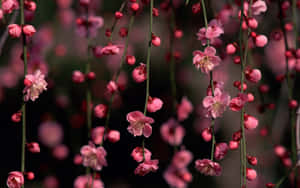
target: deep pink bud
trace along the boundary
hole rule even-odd
[[[267,183],[266,186],[268,188],[274,188],[276,185],[272,183]]]
[[[153,34],[152,39],[151,41],[153,45],[157,47],[160,46],[161,42],[161,39],[158,37],[154,35]]]
[[[255,129],[258,125],[258,120],[254,117],[250,115],[246,114],[244,114],[244,125],[246,129],[251,130]]]
[[[16,24],[12,24],[8,25],[8,32],[11,37],[15,38],[19,38],[21,36],[22,30],[20,26]]]
[[[88,74],[87,72],[86,78],[89,80],[95,80],[96,76],[95,72],[89,72]]]
[[[110,142],[115,143],[119,141],[120,139],[120,132],[116,130],[110,130],[108,133],[108,137],[107,137]]]
[[[77,70],[73,71],[72,77],[72,81],[75,83],[83,83],[85,79],[85,77],[83,73]]]
[[[137,67],[133,70],[132,75],[133,78],[135,82],[140,83],[146,80],[147,78],[146,65],[142,63],[139,64],[141,65]]]
[[[258,27],[258,23],[256,19],[254,18],[250,18],[246,21],[249,23],[247,23],[250,28],[252,29],[256,29]]]
[[[35,153],[40,153],[40,148],[38,143],[36,142],[30,142],[32,143],[27,143],[27,148],[30,152]]]
[[[209,128],[205,128],[202,132],[201,134],[204,141],[208,142],[211,141],[212,137],[211,130]]]
[[[256,166],[258,161],[257,162],[257,158],[253,156],[247,156],[248,163],[254,166]]]
[[[258,69],[249,69],[251,70],[246,70],[245,73],[246,79],[250,81],[251,82],[256,83],[260,81],[262,76],[260,70]]]
[[[135,2],[136,3],[132,3],[130,7],[131,10],[135,12],[137,12],[139,9],[139,4]]]
[[[174,32],[174,37],[178,39],[181,38],[182,38],[183,34],[183,31],[179,29],[176,29]]]
[[[260,47],[264,47],[268,42],[268,40],[266,36],[264,35],[257,35],[255,38],[255,42],[256,46]]]
[[[159,10],[157,8],[153,8],[152,11],[153,16],[158,17],[159,15]]]
[[[293,99],[289,101],[289,106],[291,109],[295,109],[298,105],[298,102],[295,100]]]
[[[248,99],[248,102],[253,102],[255,98],[253,94],[252,93],[248,93],[247,95]]]
[[[15,113],[11,116],[11,120],[16,123],[20,122],[21,121],[22,113],[21,112],[17,112]]]
[[[151,112],[155,112],[161,109],[163,105],[163,101],[160,99],[155,97],[153,98],[149,96],[147,106],[147,111]]]
[[[134,65],[136,61],[136,60],[135,56],[129,55],[126,56],[126,61],[128,65]]]
[[[247,180],[251,181],[255,179],[256,179],[257,175],[256,171],[254,169],[248,168],[246,170],[246,176]]]
[[[115,18],[117,19],[121,19],[123,17],[123,13],[118,11],[116,12],[115,13]]]
[[[229,144],[229,149],[233,150],[238,149],[239,145],[239,142],[237,141],[230,141]]]
[[[31,25],[27,25],[23,26],[23,30],[22,28],[24,34],[29,37],[32,37],[35,32],[36,32],[35,28]]]
[[[112,81],[110,81],[107,85],[106,87],[109,93],[113,93],[117,91],[118,90],[118,86],[117,86],[116,82]]]
[[[29,180],[33,180],[35,177],[34,173],[32,172],[26,172],[27,179]]]
[[[98,118],[104,118],[106,116],[107,112],[107,106],[103,104],[99,104],[95,106],[94,109],[94,115]]]
[[[236,47],[232,44],[228,44],[226,47],[226,53],[229,55],[231,55],[235,53],[236,51]]]

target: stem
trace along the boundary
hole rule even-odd
[[[111,32],[111,34],[109,38],[110,42],[112,42],[113,38],[113,33],[116,25],[119,19],[117,19],[115,18],[110,30]],[[125,6],[127,3],[127,2],[128,1],[124,0],[123,4],[122,2],[120,9],[119,7],[119,12],[123,12],[123,10]]]
[[[280,186],[285,180],[289,175],[297,169],[298,165],[295,166],[289,170],[287,174],[284,176],[276,183],[275,188],[279,188]]]
[[[205,25],[206,30],[208,27],[207,14],[206,10],[205,1],[203,0],[201,0],[202,7],[203,11],[203,14]],[[208,38],[207,40],[207,46],[211,45],[210,44],[210,42]]]
[[[144,111],[144,115],[146,115],[147,111],[147,107],[149,95],[150,76],[150,67],[151,49],[152,44],[151,42],[152,36],[152,32],[153,16],[152,12],[153,8],[153,4],[154,4],[153,0],[150,0],[150,9],[149,13],[150,19],[149,31],[148,36],[149,36],[148,45],[147,55],[146,66],[147,71],[146,76],[147,76],[146,83],[146,93],[145,102]],[[144,148],[145,150],[144,141],[144,136],[143,138],[142,144],[143,152],[143,157],[145,160],[145,153]]]
[[[294,38],[295,42],[295,49],[298,49],[298,24],[297,20],[298,22],[297,15],[297,9],[296,2],[297,4],[296,0],[292,0],[292,9],[293,25],[294,34],[295,40]]]
[[[124,50],[122,55],[121,60],[120,66],[118,70],[114,79],[115,83],[117,81],[121,72],[127,53],[129,42],[129,36],[132,29],[133,24],[135,19],[135,15],[132,15],[129,22],[127,38],[126,38]],[[105,135],[107,131],[109,126],[109,122],[111,113],[112,105],[114,99],[115,93],[112,93],[109,103],[108,107],[108,111],[105,123],[105,128],[104,133],[101,144],[99,145],[103,146],[104,140],[104,135]]]

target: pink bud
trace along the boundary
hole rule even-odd
[[[90,0],[80,0],[80,5],[83,6],[88,6],[90,4]]]
[[[258,23],[256,19],[254,18],[250,18],[246,21],[248,22],[248,26],[252,29],[256,29],[258,27]]]
[[[249,69],[251,70],[246,70],[245,73],[246,78],[251,82],[256,83],[260,81],[262,76],[260,70],[258,69]]]
[[[19,38],[21,35],[22,31],[20,26],[16,24],[12,24],[8,25],[8,32],[11,37],[15,38]]]
[[[257,37],[256,35],[255,42],[256,46],[260,47],[264,47],[268,42],[268,40],[266,36],[264,35],[258,35]]]
[[[151,41],[153,45],[157,47],[160,46],[161,42],[161,39],[158,37],[154,35],[153,34],[152,39]]]
[[[80,154],[76,154],[78,155],[75,155],[73,160],[74,164],[79,165],[81,165],[83,160],[81,155]]]
[[[269,90],[269,86],[265,84],[263,84],[259,86],[259,89],[261,93],[267,93]]]
[[[266,186],[268,188],[274,188],[276,185],[272,183],[267,183]]]
[[[110,130],[108,133],[108,140],[113,143],[115,143],[119,141],[120,139],[120,132],[116,130]]]
[[[142,63],[139,64],[141,65],[137,67],[133,70],[132,75],[133,78],[135,82],[140,83],[146,80],[147,78],[146,65]]]
[[[21,112],[17,112],[15,113],[11,116],[11,120],[16,123],[20,122],[21,121],[22,113]]]
[[[246,170],[246,176],[247,180],[251,181],[255,179],[256,179],[257,175],[256,171],[254,169],[248,168]]]
[[[252,93],[248,93],[247,95],[248,99],[248,102],[253,102],[255,98],[253,94]]]
[[[248,163],[254,166],[256,166],[258,161],[257,162],[257,158],[252,156],[247,156]]]
[[[117,91],[118,90],[118,86],[117,86],[116,82],[112,81],[110,81],[107,85],[106,87],[109,93],[113,93]]]
[[[178,29],[177,28],[174,32],[174,37],[178,39],[181,38],[182,38],[183,34],[183,31]]]
[[[217,145],[216,143],[214,155],[215,159],[220,160],[224,158],[227,153],[229,147],[228,147],[227,143],[218,143]]]
[[[85,79],[85,78],[83,73],[77,70],[73,71],[72,77],[72,81],[75,83],[83,83]]]
[[[245,114],[244,117],[244,125],[246,129],[251,130],[255,129],[258,125],[258,120],[254,117],[250,115]]]
[[[237,141],[230,141],[229,144],[229,149],[233,150],[238,149],[239,145],[239,142]]]
[[[209,128],[205,128],[202,132],[201,134],[203,139],[205,139],[203,140],[207,142],[211,141],[212,137],[211,130]]]
[[[277,156],[281,158],[285,156],[287,153],[287,152],[286,148],[280,145],[278,145],[274,147],[274,151]]]
[[[95,72],[89,72],[88,74],[87,72],[86,78],[89,80],[95,80],[96,76]]]
[[[137,12],[139,9],[139,4],[137,3],[132,3],[130,7],[131,10],[135,12]]]
[[[36,10],[36,6],[37,7],[35,2],[33,1],[26,1],[25,0],[24,5],[26,9],[26,10],[34,12]]]
[[[295,100],[293,99],[289,101],[289,106],[291,109],[295,109],[298,105],[298,102]]]
[[[126,56],[126,61],[128,65],[134,65],[136,61],[136,60],[135,56],[129,55]]]
[[[148,149],[144,148],[144,155],[143,154],[143,148],[139,147],[135,147],[137,148],[134,148],[131,154],[131,155],[135,161],[140,162],[144,161],[143,160],[143,155],[144,157],[145,155],[145,160],[147,161],[151,159],[151,156],[152,154]]]
[[[40,153],[40,148],[38,143],[36,142],[32,142],[27,144],[27,148],[30,152],[35,153]]]
[[[232,44],[228,44],[226,47],[226,53],[229,55],[231,55],[235,53],[236,51],[236,47]]]
[[[292,167],[292,162],[291,158],[287,157],[283,158],[282,157],[282,162],[284,166],[290,168],[288,167]]]
[[[36,32],[35,28],[31,25],[27,25],[23,26],[23,31],[26,36],[31,37],[32,37],[35,32]]]
[[[123,17],[123,13],[118,11],[116,12],[115,13],[115,18],[117,19],[121,19]]]
[[[152,11],[153,16],[158,17],[159,15],[159,10],[157,8],[153,8]]]
[[[155,112],[161,109],[163,105],[163,101],[161,99],[154,97],[155,98],[149,97],[147,105],[147,110],[150,112]]]
[[[124,27],[121,27],[119,31],[119,33],[120,37],[124,38],[125,37],[128,35],[128,29]]]
[[[27,178],[28,180],[32,180],[36,177],[35,176],[33,172],[26,172]]]
[[[99,104],[95,106],[94,109],[94,115],[98,118],[102,118],[106,117],[107,111],[107,106],[103,104]]]

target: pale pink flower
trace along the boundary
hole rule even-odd
[[[201,160],[196,160],[195,163],[195,168],[201,173],[208,176],[220,176],[222,172],[222,169],[219,163],[211,161],[212,160],[207,159],[203,159]]]
[[[226,93],[221,91],[220,89],[216,88],[214,91],[215,96],[207,96],[204,98],[202,103],[204,108],[206,109],[206,117],[211,117],[216,118],[221,116],[226,109],[230,102],[230,96]]]
[[[102,48],[101,47],[100,54],[103,55],[114,55],[119,54],[121,46],[119,45],[108,44],[108,45]]]
[[[112,94],[113,93],[117,91],[118,90],[118,86],[115,81],[109,81],[109,82],[106,87],[107,91]]]
[[[62,144],[61,144],[57,146],[53,149],[52,153],[55,158],[59,160],[64,160],[68,157],[69,153],[69,149],[66,145]]]
[[[221,143],[216,144],[215,148],[214,157],[215,159],[220,160],[224,158],[227,153],[229,148],[227,144],[228,143],[223,142]]]
[[[147,160],[149,161],[144,161],[144,162],[139,164],[137,168],[135,169],[134,173],[137,175],[144,176],[150,172],[156,172],[158,169],[158,165],[159,161],[157,160]]]
[[[12,13],[13,10],[19,9],[19,4],[17,0],[2,0],[1,5],[1,7],[5,14],[9,14]]]
[[[56,122],[50,121],[46,121],[41,124],[38,129],[38,137],[41,143],[46,146],[52,148],[56,146],[62,142],[63,138],[63,130],[61,126],[61,125]]]
[[[35,101],[44,90],[47,90],[47,83],[44,78],[45,76],[40,72],[42,71],[38,70],[33,74],[27,74],[25,78],[31,82],[31,85],[28,85],[24,87],[23,93],[25,94],[24,99],[26,101],[30,100]]]
[[[97,148],[92,144],[88,145],[86,145],[81,148],[80,152],[83,158],[83,166],[92,168],[95,170],[101,170],[103,166],[107,166],[106,158],[105,158],[107,154],[104,148],[101,146]]]
[[[91,134],[92,141],[96,144],[101,144],[103,140],[103,137],[105,129],[103,126],[98,126],[94,128],[93,127]]]
[[[183,150],[176,152],[173,157],[172,161],[172,165],[178,169],[181,169],[187,167],[188,165],[192,160],[193,159],[193,155],[190,151],[186,150]]]
[[[258,15],[267,11],[267,6],[265,2],[266,1],[261,0],[257,0],[259,1],[254,2],[251,7],[252,11],[253,16],[254,15]]]
[[[10,172],[8,177],[7,180],[7,186],[10,188],[21,188],[24,184],[24,177],[22,172],[17,171],[13,171],[11,172]]]
[[[246,114],[244,114],[244,127],[249,130],[253,130],[254,129],[258,126],[259,122],[258,119],[257,119],[254,117],[250,115]]]
[[[85,175],[81,175],[83,176],[79,176],[75,179],[74,184],[74,188],[85,188],[90,187],[92,186],[92,182],[93,180],[93,188],[104,188],[104,184],[103,183],[100,179],[96,179],[92,180],[92,177],[93,176],[87,175],[89,176]]]
[[[207,74],[211,71],[217,66],[218,66],[221,61],[220,57],[216,56],[216,49],[213,47],[206,47],[204,51],[205,52],[202,52],[198,50],[193,52],[193,64],[195,65],[196,69],[201,69],[202,72]]]
[[[138,111],[134,111],[127,114],[127,120],[130,124],[128,128],[127,129],[129,132],[135,136],[139,136],[143,135],[148,138],[152,133],[152,128],[150,124],[154,123],[154,121],[152,118],[145,116],[142,112]]]
[[[163,140],[171,145],[176,146],[180,145],[182,142],[183,138],[185,134],[185,130],[175,119],[171,118],[165,123],[161,126],[160,131],[161,135]]]
[[[214,19],[212,20],[211,20],[209,24],[205,34],[206,38],[211,40],[212,39],[219,37],[220,35],[224,33],[224,32],[221,22],[218,20]]]
[[[229,107],[232,111],[236,111],[236,112],[241,110],[243,106],[244,106],[247,101],[248,103],[248,96],[247,94],[243,94],[239,93],[237,97],[231,99],[229,106]]]
[[[22,32],[22,30],[20,26],[16,24],[11,24],[9,25],[8,26],[8,32],[11,37],[15,38],[19,38],[21,36]]]
[[[188,183],[192,181],[192,174],[185,168],[178,169],[171,165],[167,169],[164,173],[163,176],[165,180],[170,186],[170,187],[179,188],[186,188]]]
[[[177,115],[178,121],[182,121],[188,118],[189,114],[193,111],[193,106],[191,102],[190,102],[186,96],[184,96],[181,101],[181,102],[177,107]]]
[[[202,45],[204,45],[202,46],[206,45],[207,41],[207,39],[205,35],[206,33],[206,29],[204,26],[202,29],[201,27],[196,35],[197,35],[197,40],[200,40]]]
[[[131,155],[135,161],[140,162],[144,161],[143,160],[143,156],[145,155],[145,161],[147,161],[151,160],[151,156],[152,154],[148,149],[144,148],[144,155],[143,152],[143,148],[141,147],[137,147],[135,148],[134,148],[131,154]]]
[[[147,107],[148,112],[155,112],[161,109],[163,105],[163,101],[161,99],[154,97],[153,98],[149,96],[148,100]]]
[[[262,47],[266,46],[268,42],[268,38],[264,35],[257,35],[255,38],[255,45],[258,47]]]
[[[246,69],[245,73],[246,79],[250,81],[250,82],[257,83],[261,80],[262,74],[261,76],[261,71],[258,69]]]

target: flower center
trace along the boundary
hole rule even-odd
[[[198,63],[201,68],[205,68],[211,66],[211,64],[212,64],[209,56],[205,56],[205,57],[198,62]]]

